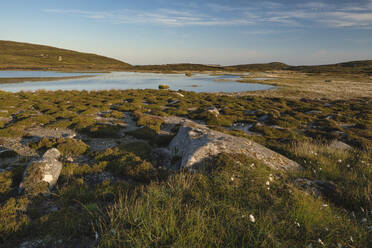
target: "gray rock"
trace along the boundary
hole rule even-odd
[[[208,112],[216,116],[218,116],[220,114],[218,109],[217,108],[213,106],[214,107],[209,107],[207,110]]]
[[[0,148],[1,149],[0,152],[0,158],[10,158],[15,157],[19,154],[18,153],[12,150],[6,149],[2,149]]]
[[[19,247],[20,248],[37,248],[44,247],[43,242],[42,240],[32,240],[30,241],[26,241],[22,243]]]
[[[340,150],[348,150],[352,149],[352,147],[343,142],[338,140],[335,140],[331,142],[329,146],[329,147]]]
[[[269,119],[269,115],[265,114],[265,115],[260,116],[258,119],[259,122],[264,122]]]
[[[56,149],[52,148],[45,153],[42,158],[36,161],[30,163],[27,167],[24,173],[23,179],[20,185],[19,190],[20,193],[24,191],[27,194],[34,195],[40,193],[48,193],[49,190],[53,188],[57,181],[61,171],[62,167],[62,163],[57,160],[60,156],[60,152]]]
[[[338,193],[337,186],[332,182],[323,181],[317,180],[312,181],[307,179],[297,179],[294,181],[294,185],[298,188],[302,190],[311,195],[315,196],[316,198],[320,197],[327,198],[332,198],[336,197]]]
[[[152,150],[152,156],[155,163],[158,167],[162,166],[168,168],[172,167],[171,166],[172,155],[170,151],[168,149],[164,148],[157,148]]]
[[[182,157],[181,168],[191,168],[202,164],[205,159],[223,152],[228,153],[238,153],[243,154],[261,161],[264,164],[274,169],[289,170],[298,170],[302,168],[299,164],[263,146],[245,138],[237,137],[226,134],[210,129],[203,125],[200,125],[190,121],[185,120],[181,125],[177,134],[171,142],[169,148],[173,155]]]

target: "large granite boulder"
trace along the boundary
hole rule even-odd
[[[53,148],[46,152],[40,160],[34,161],[29,164],[24,173],[23,179],[21,183],[19,189],[19,193],[24,192],[29,195],[36,195],[40,193],[48,193],[50,189],[52,189],[56,183],[60,174],[62,167],[62,163],[57,160],[61,154],[57,149]]]
[[[271,168],[275,169],[288,170],[286,171],[298,170],[302,168],[299,164],[263,146],[245,138],[237,137],[222,133],[208,128],[204,125],[200,125],[185,119],[181,124],[177,134],[168,146],[173,156],[178,156],[182,158],[180,168],[191,168],[202,164],[203,160],[220,153],[240,153],[256,159]]]

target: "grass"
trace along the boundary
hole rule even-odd
[[[2,123],[0,129],[0,145],[7,144],[8,139],[25,141],[30,138],[29,128],[70,129],[78,134],[77,138],[46,138],[26,144],[29,148],[42,154],[48,148],[57,147],[62,153],[63,170],[57,184],[49,196],[19,196],[17,192],[28,159],[22,156],[18,161],[0,161],[0,247],[18,247],[23,241],[39,240],[47,247],[57,247],[60,239],[66,247],[215,247],[310,247],[339,247],[369,247],[372,203],[371,188],[372,109],[369,76],[355,74],[353,79],[347,75],[307,75],[296,72],[272,72],[279,90],[226,95],[165,90],[60,91],[52,92],[45,91],[10,93],[0,91],[0,110]],[[222,154],[208,161],[204,171],[193,173],[185,171],[175,172],[156,166],[151,154],[151,149],[167,146],[173,136],[162,132],[164,116],[178,116],[204,122],[213,129],[254,140],[294,160],[304,166],[303,172],[288,174],[270,170],[259,162],[243,156]],[[296,187],[294,181],[299,178],[332,183],[337,190],[332,194],[316,197]],[[121,121],[129,113],[142,128],[126,133],[117,123],[97,123],[97,117],[112,118]],[[95,151],[90,142],[96,138],[112,140],[116,146]],[[335,139],[345,142],[353,148],[348,151],[340,151],[328,145]],[[240,130],[241,124],[252,126],[253,135]],[[219,115],[210,114],[207,110],[211,107],[218,108]],[[348,88],[347,94],[338,89],[342,85]],[[325,79],[332,80],[331,85],[325,85]],[[255,72],[252,76],[269,76]],[[73,163],[64,159],[74,157]]]
[[[5,70],[19,69],[26,70],[49,70],[72,71],[106,71],[127,69],[130,65],[126,63],[113,59],[93,54],[81,53],[69,50],[62,49],[46,46],[32,44],[7,41],[0,41],[0,49],[2,52],[0,56],[0,69]],[[62,60],[58,60],[61,56]]]

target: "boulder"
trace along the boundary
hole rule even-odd
[[[18,153],[12,150],[1,148],[0,149],[0,158],[10,158],[15,157],[19,154]]]
[[[62,163],[57,160],[60,156],[60,152],[56,149],[52,148],[45,153],[42,158],[36,161],[31,162],[27,167],[24,173],[22,181],[19,188],[19,192],[24,192],[29,195],[36,195],[40,193],[47,193],[53,188],[57,181],[61,171],[62,167]]]
[[[352,147],[343,142],[338,140],[335,140],[330,143],[329,147],[340,150],[344,150],[343,151],[352,149]]]
[[[203,125],[196,124],[195,122],[184,120],[181,124],[177,134],[173,139],[169,145],[169,149],[172,153],[173,156],[178,156],[182,158],[180,168],[190,168],[201,165],[205,159],[220,153],[240,153],[256,159],[273,169],[290,170],[298,170],[302,168],[299,164],[263,146],[245,138],[237,137],[226,134],[210,129]]]
[[[212,106],[213,107],[209,107],[207,110],[209,114],[210,113],[216,116],[218,116],[220,114],[218,109],[216,107]]]
[[[304,179],[300,178],[294,181],[294,185],[298,188],[311,195],[312,195],[317,198],[320,197],[325,198],[323,199],[329,198],[333,198],[337,199],[338,191],[337,186],[332,182],[316,180],[312,181],[308,179]]]

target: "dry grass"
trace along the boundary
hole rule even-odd
[[[269,84],[277,86],[278,88],[274,90],[261,91],[257,92],[248,92],[243,94],[250,95],[257,95],[269,97],[303,98],[314,98],[341,99],[349,99],[361,97],[372,97],[372,77],[365,74],[339,74],[335,73],[321,74],[308,74],[290,71],[271,71],[273,72],[263,73],[261,72],[251,73],[249,77],[244,77],[244,82]],[[263,77],[272,78],[272,80],[260,81],[251,80],[258,77]]]

